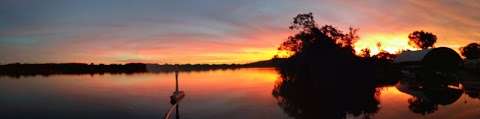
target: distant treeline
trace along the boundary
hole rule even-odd
[[[0,75],[5,76],[19,77],[20,76],[27,76],[42,75],[46,76],[54,74],[92,74],[115,73],[129,73],[146,72],[146,64],[137,63],[119,64],[111,64],[107,65],[103,64],[96,64],[74,63],[61,63],[31,64],[24,64],[16,63],[13,64],[0,65]]]
[[[100,64],[72,63],[56,63],[34,64],[23,64],[19,63],[0,65],[0,76],[20,77],[21,76],[31,76],[40,75],[45,76],[57,74],[102,74],[106,73],[113,74],[118,74],[122,73],[127,74],[138,73],[153,72],[157,73],[178,71],[185,72],[197,71],[220,70],[235,69],[239,68],[258,67],[273,67],[277,65],[282,59],[274,58],[274,59],[256,62],[244,64],[152,64],[138,63],[116,64]]]
[[[197,71],[218,70],[225,70],[230,69],[245,68],[266,67],[275,67],[281,63],[282,62],[286,60],[285,58],[271,58],[273,59],[243,64],[161,64],[163,65],[157,64],[148,64],[147,67],[147,71],[152,72],[170,72],[179,71],[186,72]]]

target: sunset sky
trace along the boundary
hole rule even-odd
[[[436,34],[438,38],[437,46],[444,46],[456,49],[471,42],[480,42],[480,2],[476,0],[449,1],[433,0],[429,1],[417,0],[365,0],[359,1],[325,0],[189,0],[15,0],[0,0],[0,64],[17,62],[28,63],[45,63],[49,62],[62,63],[68,62],[95,63],[121,63],[134,62],[157,63],[243,63],[269,59],[277,53],[276,49],[282,41],[293,33],[287,29],[296,14],[312,12],[319,24],[329,24],[345,30],[349,27],[359,28],[360,39],[355,45],[357,50],[368,47],[377,52],[376,43],[381,41],[383,50],[391,52],[409,48],[406,35],[415,30],[424,30]]]

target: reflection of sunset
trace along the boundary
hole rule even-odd
[[[399,90],[395,88],[397,87],[391,86],[387,87],[383,87],[379,88],[380,92],[380,98],[383,98],[380,100],[387,100],[393,104],[397,103],[408,103],[406,102],[409,98],[413,97],[409,95],[399,91]],[[381,103],[385,104],[384,102]]]
[[[127,75],[121,74],[115,75],[111,74],[99,75],[57,75],[46,77],[28,77],[21,80],[17,80],[0,77],[0,94],[5,95],[10,98],[2,99],[2,108],[7,107],[15,107],[12,111],[17,111],[21,109],[33,112],[43,112],[53,110],[57,113],[61,112],[75,116],[82,115],[85,111],[92,115],[101,115],[102,118],[111,115],[118,117],[118,115],[125,115],[139,117],[160,118],[170,105],[169,101],[169,97],[175,89],[175,73],[140,73],[138,74]],[[287,118],[286,114],[279,110],[275,101],[271,94],[275,81],[279,76],[275,70],[271,68],[247,68],[236,70],[220,70],[200,72],[179,72],[179,89],[186,92],[186,97],[182,100],[180,110],[181,108],[183,118],[208,118],[213,116],[232,117],[283,118]],[[265,112],[269,114],[265,116]]]

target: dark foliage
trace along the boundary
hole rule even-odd
[[[176,71],[187,72],[203,71],[218,70],[227,70],[241,68],[246,67],[245,65],[237,64],[164,64],[160,65],[156,64],[151,64],[147,65],[147,70],[148,72],[161,73],[171,73]]]
[[[283,42],[279,48],[279,50],[287,50],[292,51],[296,54],[299,54],[312,48],[323,45],[326,46],[330,46],[330,49],[334,49],[337,48],[338,50],[349,51],[345,53],[351,54],[355,54],[352,46],[355,41],[359,38],[357,34],[358,29],[349,28],[349,33],[344,33],[341,31],[330,25],[325,25],[319,28],[314,24],[316,24],[314,19],[312,13],[307,14],[300,14],[295,17],[293,24],[289,28],[292,30],[298,31],[298,33],[293,36],[290,36],[287,41]]]
[[[108,73],[125,73],[130,74],[128,73],[146,72],[146,64],[136,63],[131,63],[122,65],[120,64],[114,64],[106,65],[102,64],[96,65],[92,64],[76,63],[52,64],[54,63],[46,64],[24,64],[16,63],[13,64],[0,65],[0,75],[13,76],[11,77],[30,76],[41,75],[46,76],[54,74],[92,74],[101,73],[99,74]]]
[[[369,58],[371,56],[371,52],[370,49],[366,48],[364,49],[362,49],[360,54],[358,55],[362,58]]]
[[[461,48],[460,49],[462,56],[466,57],[468,59],[476,59],[480,58],[480,44],[476,43],[471,43],[466,46]]]
[[[358,39],[357,30],[352,28],[346,33],[343,32],[330,25],[326,25],[318,28],[314,22],[312,13],[300,14],[296,17],[290,29],[299,31],[298,33],[288,38],[288,40],[282,43],[279,49],[291,51],[295,53],[279,66],[282,81],[277,84],[274,89],[272,95],[277,98],[279,106],[283,108],[286,113],[293,117],[301,119],[312,118],[346,118],[347,115],[361,116],[368,118],[377,111],[379,102],[376,97],[376,89],[377,81],[379,77],[376,75],[378,66],[383,66],[382,63],[390,63],[389,61],[381,62],[377,62],[376,58],[362,58],[356,55],[353,49],[352,44]],[[382,55],[381,58],[390,59],[390,56]],[[365,51],[369,56],[369,51]]]
[[[437,36],[429,32],[421,31],[415,31],[411,33],[410,33],[408,37],[409,39],[409,44],[412,46],[419,48],[426,49],[432,47],[433,47],[437,40]]]
[[[386,85],[395,84],[399,79],[398,77],[400,76],[399,69],[398,65],[393,65],[393,60],[399,55],[395,54],[392,54],[385,51],[381,51],[381,52],[377,54],[372,56],[366,55],[364,56],[360,55],[361,58],[363,62],[365,62],[367,66],[373,67],[373,71],[372,71],[375,78],[369,80],[375,80],[377,85]],[[368,53],[369,50],[362,50],[362,54]]]
[[[294,21],[290,29],[298,31],[298,33],[288,38],[288,40],[282,43],[279,49],[284,50],[289,50],[295,53],[292,56],[286,59],[279,67],[292,73],[295,75],[305,75],[308,77],[325,77],[322,79],[310,79],[313,80],[328,80],[348,78],[352,78],[357,79],[363,82],[373,82],[376,80],[380,80],[376,74],[380,72],[387,73],[386,69],[388,65],[392,63],[391,60],[397,55],[390,54],[386,52],[378,54],[373,58],[362,58],[356,55],[352,46],[353,43],[358,39],[357,30],[352,28],[349,29],[349,32],[345,33],[328,24],[319,28],[317,28],[311,12],[307,14],[300,14],[294,18]],[[328,74],[324,76],[316,76],[320,74]],[[340,78],[337,76],[345,76]]]
[[[287,60],[287,58],[281,58],[275,57],[269,60],[260,61],[248,63],[247,64],[243,64],[243,67],[276,67],[278,66]]]
[[[7,76],[11,77],[20,78],[20,76],[34,76],[39,75],[46,76],[60,74],[103,74],[107,73],[112,74],[123,74],[144,73],[148,72],[159,73],[169,73],[177,71],[186,72],[198,71],[221,70],[254,67],[272,67],[279,63],[283,61],[283,59],[274,59],[270,60],[245,64],[161,64],[163,65],[155,64],[132,63],[124,64],[111,64],[107,65],[103,64],[96,64],[74,63],[52,64],[54,63],[46,64],[22,64],[18,63],[12,64],[0,65],[0,76]]]
[[[395,59],[398,55],[397,54],[393,54],[385,51],[381,51],[383,52],[380,52],[372,57],[376,58],[374,59],[380,60],[391,61]]]

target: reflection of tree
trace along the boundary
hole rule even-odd
[[[352,115],[356,117],[361,116],[368,119],[372,114],[377,113],[379,102],[377,98],[376,89],[373,87],[368,88],[361,84],[349,83],[344,83],[348,80],[339,77],[338,80],[309,80],[306,78],[300,78],[304,76],[285,76],[287,73],[283,73],[283,80],[277,83],[273,90],[272,94],[277,100],[279,105],[288,115],[299,119],[318,118],[329,118],[333,119],[340,118],[346,118],[347,115]],[[356,80],[355,78],[350,80]]]
[[[417,113],[424,115],[432,113],[438,110],[438,105],[448,105],[453,103],[459,99],[463,92],[463,90],[461,89],[452,88],[448,87],[449,85],[454,86],[458,86],[459,84],[458,80],[448,80],[443,77],[436,75],[426,75],[421,78],[423,79],[411,80],[403,80],[397,85],[397,89],[398,89],[402,92],[406,93],[413,96],[412,98],[408,100],[409,108],[412,112]],[[428,77],[428,82],[424,82],[420,83],[416,81],[419,81],[427,80],[422,78],[427,78],[426,76],[431,76]]]
[[[411,111],[415,113],[419,113],[423,115],[424,115],[435,112],[438,109],[438,105],[435,104],[431,102],[421,98],[415,97],[412,98],[408,100],[408,102],[410,105],[408,107]]]
[[[480,99],[480,83],[477,81],[463,81],[462,83],[464,87],[465,91],[465,92],[469,97],[473,98]]]
[[[469,97],[474,98],[480,99],[480,90],[476,89],[477,90],[466,90],[465,92]]]
[[[438,105],[448,105],[453,103],[459,99],[462,94],[463,91],[459,89],[453,89],[445,87],[443,88],[433,89],[429,89],[417,90],[417,95],[413,95],[416,97],[409,99],[409,109],[413,112],[425,115],[426,114],[432,113],[436,111],[438,109]]]
[[[464,88],[465,92],[469,97],[473,98],[480,99],[480,79],[479,81],[480,77],[478,74],[474,73],[466,72],[462,72],[461,74],[460,72],[461,81],[462,85]]]

